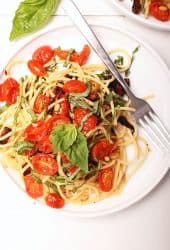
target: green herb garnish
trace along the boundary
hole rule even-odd
[[[26,141],[17,141],[19,142],[15,142],[13,146],[14,150],[19,154],[22,155],[23,154],[25,150],[31,150],[33,148],[34,144],[30,142]]]

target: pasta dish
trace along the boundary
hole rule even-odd
[[[88,64],[87,61],[90,55],[90,49],[88,45],[84,46],[80,53],[73,49],[64,50],[59,47],[54,49],[47,45],[44,45],[34,51],[31,59],[26,62],[30,73],[17,80],[12,76],[11,67],[21,62],[12,62],[6,69],[6,78],[0,86],[0,100],[2,104],[0,110],[0,145],[1,159],[4,165],[16,169],[24,184],[26,192],[33,198],[42,200],[48,205],[55,208],[62,208],[66,203],[85,204],[97,202],[112,195],[120,193],[123,188],[130,178],[142,164],[148,153],[149,147],[145,139],[139,136],[137,126],[132,116],[133,109],[123,89],[106,67],[102,64]],[[131,66],[138,48],[136,48],[131,55],[126,51],[121,49],[110,51],[114,64],[124,76],[127,84],[130,84],[129,75]]]

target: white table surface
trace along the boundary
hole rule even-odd
[[[71,250],[144,250],[170,250],[170,238],[169,234],[170,222],[170,173],[164,178],[154,191],[153,191],[144,199],[133,206],[119,213],[113,215],[92,219],[83,219],[67,217],[55,213],[55,209],[50,211],[46,208],[35,205],[33,201],[20,191],[6,174],[2,168],[0,168],[0,249],[5,250],[46,250],[50,249]],[[164,60],[170,69],[170,32],[163,32],[145,27],[140,24],[134,23],[113,7],[110,0],[90,1],[77,0],[78,5],[89,21],[93,22],[117,25],[135,34],[144,40],[156,50]],[[1,32],[0,45],[0,71],[12,54],[19,48],[34,37],[46,31],[62,24],[69,23],[69,21],[62,10],[61,5],[52,21],[37,33],[14,42],[9,42],[8,38],[11,27],[11,23],[12,17],[17,6],[20,1],[15,0],[11,1],[2,1],[0,11],[0,28]]]

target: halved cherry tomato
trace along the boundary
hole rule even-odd
[[[57,126],[59,124],[70,124],[71,122],[69,118],[68,117],[61,114],[55,114],[55,115],[48,119],[46,123],[48,125],[46,126],[50,128],[50,130],[51,130]]]
[[[86,86],[84,83],[84,82],[77,80],[69,80],[71,81],[67,81],[63,86],[62,90],[67,93],[81,93],[85,91],[87,87]]]
[[[50,98],[42,94],[38,94],[37,98],[35,100],[33,108],[34,112],[39,113],[40,113],[46,109],[50,103]]]
[[[30,71],[37,76],[45,76],[47,72],[46,71],[44,67],[37,61],[33,60],[29,60],[27,64]]]
[[[55,208],[61,208],[63,207],[65,203],[64,199],[63,199],[58,195],[60,194],[54,193],[50,193],[45,197],[45,201],[48,206]]]
[[[151,3],[149,7],[149,11],[150,15],[151,15],[157,19],[161,21],[168,21],[170,17],[170,11],[167,5],[165,4],[161,1],[155,1],[151,2]]]
[[[38,122],[30,124],[25,130],[24,132],[24,136],[26,140],[36,142],[41,140],[44,136],[48,135],[51,131],[50,123],[49,125],[47,122],[40,120]]]
[[[87,45],[85,45],[82,50],[79,54],[78,56],[75,54],[72,55],[72,59],[75,63],[76,62],[81,65],[85,64],[88,58],[89,58],[90,52],[90,47]]]
[[[74,111],[74,120],[76,125],[79,126],[81,125],[81,122],[85,115],[86,116],[90,111],[90,110],[82,108],[76,108]],[[84,123],[83,126],[82,131],[87,132],[95,128],[97,124],[97,117],[95,115],[91,115]]]
[[[72,165],[74,166],[70,165],[72,166],[67,167],[67,171],[72,174],[73,173],[77,170],[77,166]]]
[[[4,101],[8,103],[8,104],[12,104],[16,103],[17,97],[19,94],[19,86],[18,82],[14,79],[13,78],[9,78],[5,80],[0,86],[0,101]]]
[[[99,141],[92,147],[91,153],[92,157],[98,160],[103,160],[104,158],[104,157],[108,156],[116,149],[116,145],[115,143],[111,143],[107,140],[105,139],[103,139]]]
[[[69,161],[66,155],[64,153],[60,155],[62,156],[61,157],[62,163],[69,163]]]
[[[34,61],[38,61],[41,65],[43,65],[50,61],[52,58],[54,54],[54,53],[53,49],[49,46],[42,46],[40,47],[36,50],[35,51],[32,56],[32,58]]]
[[[35,144],[33,148],[29,150],[25,150],[24,152],[24,156],[25,155],[29,157],[34,155],[37,151],[37,147]]]
[[[73,52],[71,56],[70,57],[70,61],[76,62],[80,64],[81,65],[83,65],[87,60],[90,54],[90,47],[87,45],[85,45],[80,53],[76,52]],[[68,55],[68,51],[67,50],[55,49],[54,52],[54,54],[58,56],[59,58],[63,60],[66,59],[67,55]]]
[[[66,97],[62,94],[60,94],[56,99],[58,100],[62,98],[63,100],[63,101],[59,103],[60,108],[58,109],[60,110],[54,111],[56,114],[61,114],[67,116],[69,113],[69,103]]]
[[[37,146],[39,150],[40,151],[47,154],[52,152],[53,150],[52,145],[51,143],[48,135],[44,136],[39,142],[38,140]]]
[[[113,179],[114,175],[112,167],[108,167],[108,168],[103,169],[99,171],[98,178],[99,185],[100,189],[104,192],[108,192],[112,189],[113,185]]]
[[[42,184],[37,182],[31,175],[26,175],[28,176],[24,176],[24,180],[26,191],[32,198],[38,198],[42,196],[43,194],[43,186]]]
[[[39,153],[35,155],[32,158],[32,163],[34,170],[43,175],[51,175],[49,176],[55,175],[58,169],[58,165],[57,162],[52,155],[41,153]]]

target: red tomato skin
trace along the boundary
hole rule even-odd
[[[24,136],[26,140],[34,142],[40,141],[43,137],[49,134],[51,130],[49,129],[51,129],[48,123],[44,121],[40,120],[38,122],[30,124],[25,130],[24,132]]]
[[[38,61],[41,65],[43,65],[50,61],[52,58],[54,54],[54,53],[53,49],[49,46],[45,46],[47,45],[39,47],[37,50],[36,49],[32,56],[32,58],[34,61]]]
[[[84,83],[84,82],[77,80],[69,80],[71,81],[67,81],[64,85],[62,89],[64,92],[69,93],[83,93],[86,89],[87,88],[85,84]]]
[[[43,175],[47,175],[51,176],[56,174],[58,170],[58,166],[57,162],[52,155],[42,153],[38,153],[32,157],[32,163],[34,170]]]
[[[81,122],[81,121],[84,117],[86,115],[90,112],[90,110],[82,108],[76,108],[74,111],[74,121],[77,126],[80,126]],[[97,124],[97,117],[94,115],[92,115],[84,122],[82,130],[83,132],[87,132],[95,128]]]
[[[77,170],[77,166],[72,165],[68,167],[67,166],[67,171],[72,174],[73,173]]]
[[[30,196],[35,199],[41,197],[43,194],[43,185],[40,183],[36,182],[36,180],[34,180],[34,178],[30,175],[26,175],[28,176],[24,176],[24,180],[26,191],[28,194]]]
[[[13,78],[9,78],[5,80],[0,86],[0,101],[5,101],[9,104],[13,104],[16,103],[17,99],[17,97],[19,94],[19,85],[17,81]]]
[[[42,94],[38,94],[37,98],[35,100],[33,107],[34,112],[36,113],[40,113],[46,109],[50,103],[50,98]]]
[[[55,115],[48,119],[46,123],[47,123],[47,127],[50,127],[50,130],[54,129],[58,124],[70,124],[71,122],[69,118],[68,117],[61,114],[55,114]]]
[[[45,69],[42,65],[42,63],[41,65],[38,61],[30,60],[27,62],[27,65],[30,71],[35,75],[41,77],[41,76],[45,76],[47,73]]]
[[[30,150],[26,150],[24,151],[24,155],[28,156],[29,157],[34,155],[37,151],[37,146],[36,145]]]
[[[60,107],[59,111],[55,112],[56,114],[60,114],[66,116],[69,114],[69,103],[66,97],[62,94],[60,94],[60,96],[55,99],[57,100],[63,98],[61,99],[65,99],[63,101],[59,103]]]
[[[47,205],[53,208],[62,208],[65,204],[64,198],[63,200],[57,193],[50,193],[45,197],[45,201]]]
[[[110,155],[116,148],[116,144],[114,143],[111,144],[108,140],[104,139],[103,139],[99,141],[92,147],[91,154],[93,158],[99,160],[103,160],[104,158],[105,157]]]
[[[155,1],[151,3],[149,7],[149,11],[150,15],[151,15],[157,19],[163,22],[168,21],[170,17],[170,11],[167,6],[166,4],[165,4],[161,1]],[[162,6],[167,7],[167,10],[160,10],[159,7]]]
[[[38,141],[37,146],[40,152],[48,154],[48,153],[52,153],[53,150],[52,145],[50,141],[48,134],[47,136],[45,136],[41,139],[43,140]]]
[[[66,155],[64,153],[60,155],[62,156],[61,157],[62,163],[69,163],[69,161]]]
[[[108,167],[108,168],[103,169],[99,171],[98,180],[99,186],[100,188],[103,192],[107,192],[111,191],[111,190],[113,186],[113,179],[114,175],[112,167]]]
[[[85,64],[90,54],[90,47],[87,45],[85,45],[82,50],[82,51],[78,53],[79,52],[73,52],[71,56],[70,57],[70,61],[75,62],[76,62],[81,65]],[[54,52],[54,54],[58,56],[60,59],[65,60],[67,56],[68,52],[68,50],[64,50],[56,49]]]

